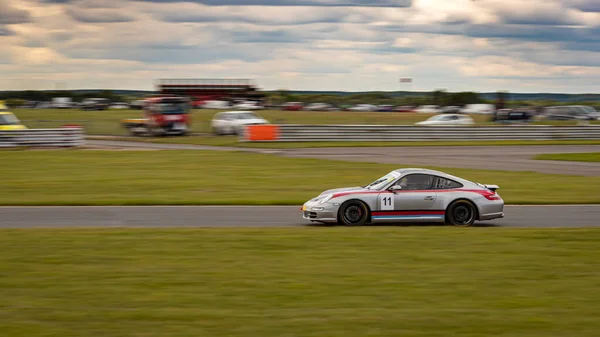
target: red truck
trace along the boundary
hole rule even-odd
[[[168,95],[162,95],[151,97],[144,100],[143,106],[144,112],[144,118],[136,119],[127,119],[122,121],[123,127],[127,129],[134,135],[150,134],[151,135],[165,135],[169,134],[184,135],[188,133],[191,127],[190,100],[184,97]]]

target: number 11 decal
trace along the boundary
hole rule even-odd
[[[392,194],[386,194],[380,194],[379,196],[380,202],[380,206],[381,210],[394,210],[394,198]]]

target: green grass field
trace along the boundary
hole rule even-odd
[[[567,153],[563,154],[545,154],[537,155],[534,159],[543,160],[551,160],[566,161],[589,162],[600,162],[600,153]]]
[[[598,313],[600,306],[600,260],[597,253],[600,231],[593,229],[523,229],[389,228],[198,229],[64,229],[0,230],[0,271],[0,329],[2,336],[61,337],[178,336],[182,337],[221,336],[326,336],[330,337],[397,336],[445,337],[450,336],[561,336],[596,337],[600,328]]]
[[[2,162],[0,174],[4,178],[0,195],[0,205],[134,205],[157,204],[192,204],[299,205],[326,189],[367,184],[394,169],[413,165],[389,165],[281,157],[267,154],[203,151],[109,151],[87,150],[16,150],[2,152]],[[445,168],[437,168],[476,182],[499,185],[502,196],[508,204],[561,204],[600,203],[597,187],[600,183],[600,177],[590,177],[542,174],[530,172],[511,172]]]

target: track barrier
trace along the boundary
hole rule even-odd
[[[0,147],[76,147],[84,144],[84,129],[76,125],[65,125],[65,127],[50,129],[30,129],[18,130],[0,131]]]
[[[279,125],[252,125],[243,132],[245,140],[250,141],[276,141],[279,137]]]
[[[332,141],[434,141],[438,140],[453,141],[510,140],[600,140],[600,125],[558,126],[536,125],[490,126],[476,126],[472,127],[456,126],[418,126],[396,125],[311,125],[284,124],[280,125],[247,125],[238,140],[247,142],[258,141],[292,142],[313,141],[317,142]]]

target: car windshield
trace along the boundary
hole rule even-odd
[[[0,114],[0,125],[19,125],[20,123],[16,116],[15,116],[11,114]]]
[[[153,106],[152,109],[157,112],[161,114],[187,114],[184,104],[178,103],[180,104],[174,103],[158,103]]]
[[[573,107],[572,110],[573,111],[575,115],[587,115],[589,112],[583,107]]]
[[[592,107],[588,106],[584,106],[582,107],[586,112],[591,113],[593,113],[594,114],[598,112]]]
[[[365,186],[364,187],[371,190],[376,190],[381,188],[385,185],[399,177],[401,175],[397,172],[393,171],[386,175]]]
[[[254,119],[259,118],[258,116],[252,113],[241,113],[237,114],[232,114],[234,115],[236,119]]]

